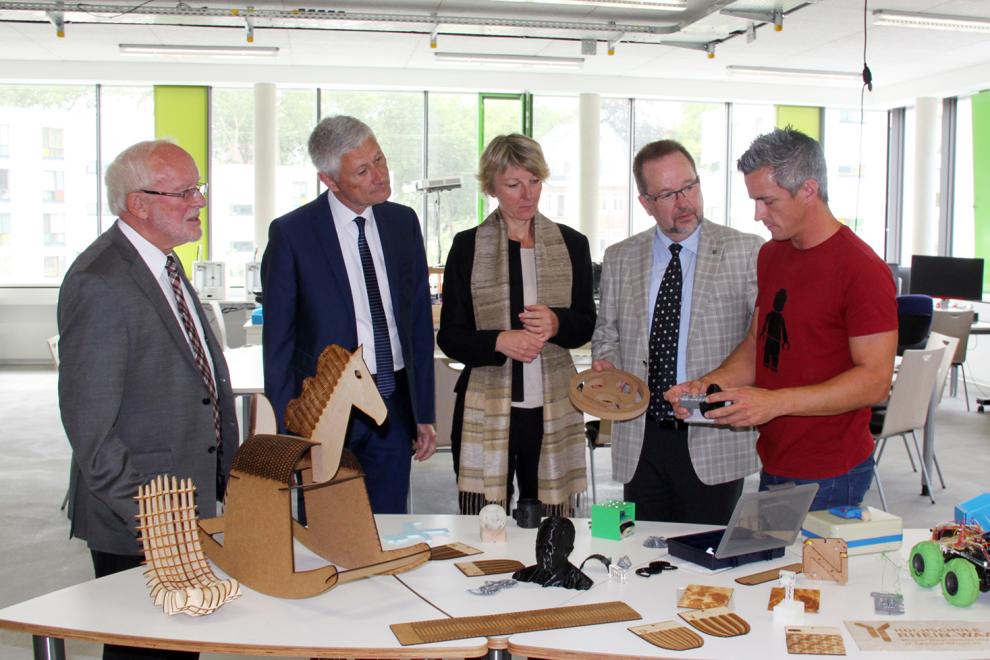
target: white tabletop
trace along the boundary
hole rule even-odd
[[[479,638],[401,648],[388,625],[437,618],[524,610],[622,600],[643,616],[639,621],[520,634],[491,640],[491,646],[522,655],[542,657],[669,657],[672,653],[646,643],[627,631],[627,627],[677,619],[677,589],[691,583],[734,587],[731,607],[753,627],[747,636],[724,639],[703,635],[704,647],[676,654],[685,657],[786,657],[783,626],[774,623],[766,606],[773,583],[747,587],[734,582],[734,578],[801,560],[794,545],[784,557],[715,574],[677,560],[681,569],[646,578],[631,574],[626,584],[610,582],[601,563],[589,562],[584,571],[595,583],[588,592],[522,583],[492,596],[475,596],[466,590],[509,575],[467,578],[453,564],[466,560],[515,558],[527,565],[534,564],[535,530],[520,529],[510,518],[507,543],[482,544],[476,517],[438,516],[377,516],[385,549],[425,540],[415,536],[396,544],[390,538],[424,532],[433,546],[456,540],[483,550],[483,554],[446,561],[433,561],[398,576],[379,576],[342,585],[312,598],[299,600],[274,599],[245,588],[243,596],[206,617],[167,616],[152,605],[139,569],[78,585],[0,610],[0,627],[41,635],[224,652],[296,656],[467,657],[484,656],[490,641]],[[969,608],[954,608],[944,600],[938,588],[928,590],[917,587],[906,571],[905,560],[913,543],[926,537],[925,530],[911,530],[903,547],[890,556],[901,563],[899,573],[878,554],[850,557],[850,580],[847,586],[798,578],[797,586],[821,589],[821,613],[805,615],[803,625],[839,628],[849,656],[863,656],[843,625],[843,620],[909,620],[990,621],[990,598],[984,596]],[[617,541],[590,538],[586,519],[574,519],[578,535],[570,561],[576,565],[593,552],[615,559],[628,554],[635,568],[665,556],[665,551],[645,548],[641,544],[649,534],[670,536],[706,528],[695,526],[639,522],[633,537]],[[875,615],[870,592],[899,589],[905,597],[906,613],[898,618]],[[973,657],[970,653],[939,652],[940,658]]]
[[[235,395],[242,395],[264,392],[263,354],[261,345],[248,345],[224,351],[224,355],[229,371],[232,390]]]

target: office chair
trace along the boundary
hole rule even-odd
[[[877,442],[874,476],[883,510],[888,510],[878,470],[888,437],[910,433],[921,464],[923,478],[931,503],[935,504],[932,485],[920,451],[915,430],[924,427],[928,416],[929,405],[935,393],[935,387],[944,348],[929,350],[909,350],[904,353],[886,410],[881,412],[875,411],[870,423],[870,430]]]
[[[962,374],[967,411],[970,411],[970,404],[968,394],[968,386],[965,367],[968,341],[975,315],[973,310],[956,311],[942,310],[935,310],[933,318],[932,330],[959,339],[952,361],[952,386],[949,391],[951,395],[955,396],[956,370],[960,370]]]
[[[934,306],[931,296],[917,294],[897,296],[898,328],[898,338],[897,355],[903,355],[905,350],[912,350],[923,349],[926,344],[932,323]]]

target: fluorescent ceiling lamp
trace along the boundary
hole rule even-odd
[[[861,79],[861,73],[857,72],[826,70],[773,67],[738,65],[729,65],[725,69],[734,75],[807,78],[843,80]]]
[[[497,0],[503,2],[510,2],[534,4],[553,4],[592,7],[598,7],[640,10],[675,11],[683,11],[687,9],[687,0]]]
[[[274,57],[278,55],[279,47],[241,46],[180,45],[144,44],[128,44],[120,43],[119,52],[123,54],[148,55],[174,55],[187,56],[201,55],[227,57]]]
[[[434,52],[436,62],[463,62],[489,64],[508,64],[530,66],[581,69],[585,60],[581,57],[564,57],[518,54],[451,52]]]
[[[874,25],[962,31],[981,32],[990,32],[990,18],[969,17],[952,15],[907,12],[881,9],[873,11]]]

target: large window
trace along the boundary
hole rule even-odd
[[[211,95],[211,109],[212,153],[210,179],[210,255],[212,260],[224,262],[228,287],[243,287],[245,279],[245,264],[254,257],[254,92],[252,88],[213,88]]]
[[[600,110],[599,160],[599,206],[597,231],[591,249],[592,261],[600,261],[607,247],[624,239],[629,235],[630,215],[630,203],[637,206],[635,186],[630,192],[631,171],[630,132],[631,99],[602,98]]]
[[[1,150],[0,177],[0,213],[8,216],[0,246],[0,285],[58,284],[66,267],[97,235],[96,201],[98,192],[96,165],[96,86],[64,86],[0,85],[0,126],[18,128],[0,133]]]
[[[951,256],[970,258],[976,256],[975,205],[974,194],[973,114],[971,96],[958,99],[957,105],[955,179],[953,211]]]
[[[461,177],[461,189],[428,193],[424,232],[428,261],[431,265],[444,263],[454,234],[477,225],[478,184],[476,177],[478,162],[478,95],[474,93],[430,93],[428,99],[428,151],[427,166],[428,178]]]
[[[277,120],[278,162],[276,172],[276,192],[275,207],[276,217],[284,214],[314,199],[317,194],[317,174],[309,157],[307,147],[308,138],[317,121],[316,111],[317,91],[313,89],[282,89],[277,91]]]
[[[101,86],[100,91],[100,106],[101,124],[104,128],[100,134],[101,163],[104,170],[100,173],[100,196],[103,202],[102,209],[101,230],[105,231],[116,220],[106,201],[106,192],[104,182],[106,168],[124,149],[140,141],[152,140],[155,136],[153,90],[152,86]]]
[[[886,228],[885,216],[886,210],[885,194],[877,194],[886,190],[887,118],[885,111],[866,111],[861,124],[861,111],[850,109],[825,109],[824,151],[827,163],[829,206],[835,217],[848,226],[883,258],[885,254]]]
[[[550,170],[550,176],[543,184],[539,210],[552,221],[580,229],[580,138],[578,98],[574,96],[560,97],[536,96],[533,105],[533,137],[540,143]]]
[[[744,175],[738,171],[737,164],[738,159],[749,147],[755,138],[773,130],[776,124],[776,110],[773,105],[733,104],[731,115],[731,140],[730,161],[728,165],[729,174],[730,202],[729,225],[741,231],[756,234],[766,239],[771,238],[763,223],[755,221],[755,204],[749,197],[745,184]]]

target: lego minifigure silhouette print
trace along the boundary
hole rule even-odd
[[[759,335],[760,339],[764,337],[763,366],[775,372],[778,370],[781,351],[789,348],[789,343],[783,311],[787,298],[787,289],[780,288],[774,298],[773,309],[766,313]]]

